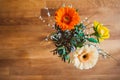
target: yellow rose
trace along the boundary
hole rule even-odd
[[[109,31],[110,30],[98,22],[96,21],[94,21],[94,27],[95,33],[99,40],[100,41],[104,41],[102,40],[106,39],[110,37]]]

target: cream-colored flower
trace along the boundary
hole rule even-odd
[[[99,55],[98,51],[96,47],[92,45],[86,45],[81,48],[77,48],[77,50],[73,53],[74,57],[73,60],[74,66],[75,66],[80,69],[87,69],[91,68],[96,65],[96,64],[98,60]]]

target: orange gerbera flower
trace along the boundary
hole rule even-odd
[[[80,19],[79,15],[78,14],[74,8],[67,7],[64,7],[60,8],[57,12],[56,10],[55,16],[55,20],[57,25],[59,25],[59,27],[63,30],[69,30],[74,29],[74,25],[75,27],[76,23],[77,25]]]

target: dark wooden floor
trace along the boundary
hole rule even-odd
[[[72,64],[65,63],[61,61],[61,60],[57,55],[55,56],[50,52],[53,48],[54,50],[54,45],[50,42],[45,41],[46,36],[52,32],[53,30],[52,28],[47,26],[46,23],[50,20],[46,18],[46,16],[41,12],[43,11],[44,13],[44,7],[46,6],[52,9],[60,7],[64,1],[65,0],[57,0],[59,1],[53,0],[23,0],[25,1],[19,0],[0,0],[0,80],[120,80],[120,44],[120,12],[120,0],[77,0],[71,1],[73,0],[67,0],[71,2],[66,2],[67,4],[72,3],[74,7],[79,9],[79,12],[81,16],[81,20],[85,18],[85,16],[90,16],[94,14],[95,14],[90,20],[90,21],[95,20],[97,20],[108,26],[110,30],[111,36],[111,38],[103,42],[102,42],[100,46],[111,54],[114,58],[118,60],[118,61],[113,60],[112,58],[104,59],[100,57],[99,61],[95,67],[89,70],[79,70],[75,68]],[[39,18],[40,14],[41,15],[45,18],[47,22],[43,23]]]

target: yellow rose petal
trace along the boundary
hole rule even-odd
[[[105,40],[101,38],[100,39],[99,37],[99,42],[101,42]]]
[[[108,35],[105,35],[101,37],[105,39],[106,39],[110,37],[109,33]]]

